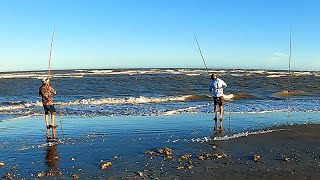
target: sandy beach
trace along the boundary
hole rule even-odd
[[[200,178],[204,176],[213,179],[219,178],[220,179],[318,179],[320,172],[320,132],[319,134],[320,124],[308,124],[306,125],[297,125],[274,127],[272,129],[282,129],[271,133],[260,134],[224,141],[216,141],[209,143],[211,147],[215,147],[216,151],[213,153],[225,153],[228,157],[221,159],[215,158],[198,162],[199,166],[196,171],[189,176],[193,179]],[[208,147],[204,148],[210,150],[210,147]]]
[[[224,132],[213,133],[213,125],[211,114],[183,114],[171,116],[137,117],[62,117],[63,127],[59,126],[58,130],[59,142],[53,146],[45,143],[45,130],[43,126],[43,117],[29,117],[11,120],[2,120],[0,127],[0,144],[1,148],[0,161],[0,174],[2,178],[27,179],[47,178],[58,179],[62,178],[69,179],[159,179],[263,179],[318,179],[320,164],[320,129],[318,113],[293,113],[289,120],[291,125],[285,125],[289,121],[284,113],[265,113],[261,114],[233,114],[230,122],[224,121]],[[254,127],[251,122],[254,118],[257,122]]]

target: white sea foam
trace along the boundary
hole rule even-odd
[[[21,78],[32,79],[42,79],[48,76],[46,73],[47,72],[23,72],[21,73],[10,73],[0,74],[0,79],[17,79]],[[76,73],[59,73],[51,74],[52,78],[80,78],[89,73],[82,73],[78,72]]]
[[[273,75],[275,74],[278,75],[278,74],[283,75],[287,75],[288,73],[289,72],[285,72],[273,71],[268,71],[265,73]]]
[[[278,74],[274,74],[266,76],[269,78],[275,78],[288,76],[286,75],[280,74],[282,75]]]
[[[313,74],[310,72],[293,72],[293,75],[296,76],[308,76]]]
[[[232,112],[232,114],[263,114],[268,113],[281,112],[285,112],[288,110],[286,109],[278,109],[274,110],[270,110],[258,111],[246,111]]]
[[[244,132],[236,134],[230,135],[231,136],[226,135],[222,137],[214,137],[214,139],[212,140],[220,141],[232,139],[244,137],[246,137],[250,135],[264,134],[268,133],[277,132],[275,131],[280,131],[289,130],[287,129],[275,129],[271,130],[262,130],[251,132]]]
[[[45,72],[23,72],[19,73],[8,73],[0,74],[0,79],[6,79],[21,78],[38,78],[40,76],[45,76]]]
[[[248,73],[259,74],[263,74],[267,71],[263,70],[250,70],[252,71],[248,71]]]
[[[62,103],[62,105],[85,105],[89,104],[93,105],[110,104],[134,104],[153,103],[161,103],[165,102],[182,101],[187,101],[188,98],[192,96],[190,95],[185,95],[187,96],[166,97],[158,97],[160,98],[152,97],[146,97],[142,96],[138,97],[116,98],[110,98],[92,99],[94,98],[88,99],[83,99],[74,101],[70,101],[65,103]]]
[[[202,105],[193,106],[185,108],[178,109],[174,110],[167,111],[162,114],[164,115],[173,115],[183,113],[195,113],[196,110],[200,108],[205,106],[209,106],[210,104],[209,102],[208,104]]]
[[[246,75],[244,74],[238,74],[232,73],[231,76],[237,77],[241,77]]]
[[[197,142],[202,143],[212,141],[224,141],[237,138],[246,137],[250,135],[264,134],[279,131],[290,130],[288,129],[274,129],[272,130],[262,130],[250,132],[249,131],[245,132],[243,132],[235,134],[222,136],[221,137],[217,136],[213,138],[209,137],[205,137],[201,138],[191,139],[192,142]]]
[[[27,105],[23,104],[18,104],[16,105],[2,106],[0,106],[0,111],[6,111],[20,109],[28,107]]]
[[[190,73],[185,75],[190,76],[198,76],[202,74],[194,73],[192,74]]]
[[[24,115],[26,116],[21,116],[7,119],[1,121],[7,121],[16,120],[20,120],[34,116],[35,115]]]
[[[243,73],[248,72],[246,70],[242,70],[238,69],[240,70],[231,70],[228,72],[235,73]]]

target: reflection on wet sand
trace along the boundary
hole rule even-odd
[[[56,171],[57,169],[57,163],[59,159],[59,156],[57,150],[57,145],[51,145],[53,146],[49,146],[48,145],[46,154],[45,159],[45,163],[48,168],[48,171]]]
[[[49,143],[46,150],[45,159],[45,165],[46,165],[48,169],[47,171],[43,171],[38,174],[38,178],[45,177],[56,176],[54,177],[59,176],[61,177],[63,174],[63,173],[58,171],[58,167],[59,155],[57,151],[58,145],[56,144]]]

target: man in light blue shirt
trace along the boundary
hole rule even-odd
[[[217,74],[212,74],[211,76],[212,82],[210,83],[210,87],[209,91],[211,91],[214,102],[214,116],[215,124],[214,129],[216,132],[217,128],[217,112],[219,106],[220,120],[220,130],[222,130],[223,113],[224,97],[223,88],[227,87],[227,85],[222,79],[218,78],[217,79]]]

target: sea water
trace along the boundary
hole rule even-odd
[[[186,113],[212,113],[212,97],[209,91],[210,77],[204,69],[110,69],[106,70],[82,70],[52,71],[51,85],[59,92],[54,98],[56,110],[64,115],[89,116],[156,116]],[[225,113],[254,113],[291,111],[298,112],[319,112],[320,108],[320,78],[320,72],[294,72],[290,75],[285,71],[255,70],[240,70],[227,69],[223,70],[208,70],[215,73],[229,85],[224,91],[226,95]],[[34,72],[10,72],[0,73],[0,120],[30,115],[43,115],[43,110],[38,90],[41,85],[41,79],[47,76],[47,71],[38,71]],[[288,98],[288,89],[291,93]]]

